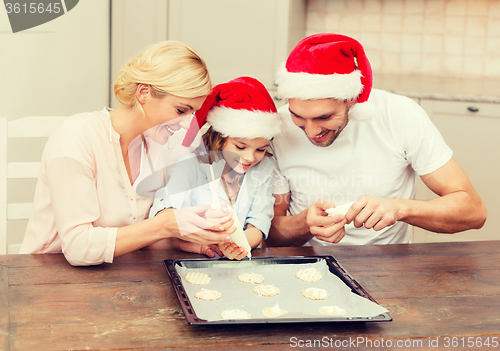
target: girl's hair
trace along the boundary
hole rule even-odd
[[[128,61],[122,69],[121,75],[116,79],[113,92],[120,103],[128,107],[134,107],[142,111],[142,107],[137,101],[135,93],[138,83],[146,84],[151,86],[153,95],[160,97],[170,94],[185,98],[195,98],[209,94],[211,89],[211,82],[206,64],[196,51],[183,43],[175,41],[164,41],[148,47],[142,53]]]
[[[217,162],[223,158],[222,149],[228,137],[223,137],[220,132],[215,131],[211,125],[210,127],[203,136],[203,143],[205,147],[207,152],[214,151],[216,159],[211,161]],[[274,156],[266,150],[265,156]]]

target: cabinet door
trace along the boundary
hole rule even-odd
[[[259,80],[269,89],[275,88],[273,84],[278,66],[285,61],[290,50],[303,37],[305,30],[305,0],[254,0],[250,1],[234,0],[170,0],[168,12],[168,38],[184,42],[196,49],[207,63],[214,84],[222,83],[240,76],[250,76]]]
[[[421,104],[443,136],[445,140],[454,152],[453,157],[461,166],[468,176],[472,184],[481,197],[486,206],[488,213],[488,218],[483,228],[479,230],[471,230],[451,235],[432,233],[418,228],[414,228],[413,242],[493,240],[500,239],[500,234],[498,230],[500,226],[500,139],[498,135],[500,131],[500,104],[451,101],[428,100],[422,99]],[[418,198],[423,199],[430,199],[436,196],[419,181],[417,190]]]

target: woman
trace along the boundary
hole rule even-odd
[[[136,194],[134,185],[140,176],[146,159],[160,159],[149,152],[154,141],[164,144],[174,132],[188,124],[189,115],[199,109],[212,87],[205,63],[195,51],[182,43],[168,41],[151,46],[126,64],[121,75],[115,82],[114,93],[121,105],[115,110],[105,109],[100,112],[78,114],[67,119],[49,138],[42,157],[41,168],[34,199],[34,209],[29,221],[20,253],[49,253],[62,252],[71,265],[91,265],[106,262],[111,263],[113,258],[145,247],[163,239],[168,239],[172,246],[189,251],[204,253],[208,248],[203,245],[227,241],[232,222],[228,213],[217,213],[214,220],[209,221],[202,216],[208,207],[181,210],[176,213],[172,210],[164,211],[154,218],[145,220],[153,200]],[[182,232],[191,234],[185,235],[179,240]]]
[[[214,200],[231,205],[237,215],[249,245],[248,250],[257,247],[267,236],[273,216],[274,198],[272,194],[271,180],[273,168],[267,149],[272,138],[281,132],[282,121],[269,94],[260,82],[250,77],[241,77],[225,83],[217,85],[204,103],[186,136],[185,144],[189,144],[198,128],[197,121],[200,126],[207,121],[210,127],[203,137],[203,149],[200,157],[185,158],[173,169],[171,177],[165,189],[161,189],[157,193],[169,195],[156,198],[150,214],[152,216],[165,207],[181,208],[211,204]],[[233,242],[225,242],[218,245],[220,251],[230,259],[240,260],[248,254],[246,249],[237,245]],[[223,166],[220,178],[213,184],[212,173],[219,165]]]

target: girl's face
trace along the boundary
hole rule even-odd
[[[229,166],[235,171],[240,174],[244,173],[253,166],[260,162],[264,157],[266,153],[266,149],[269,145],[269,140],[262,138],[249,139],[228,137],[225,142],[222,148],[224,158]]]
[[[181,128],[186,129],[189,127],[191,115],[201,108],[206,96],[194,98],[183,98],[171,94],[161,97],[156,97],[151,95],[143,107],[145,114],[145,122],[147,125],[147,130],[146,134],[159,144],[165,144],[172,135]]]

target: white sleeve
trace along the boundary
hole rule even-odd
[[[193,155],[189,155],[179,160],[173,165],[169,166],[170,170],[166,172],[171,174],[165,187],[157,191],[153,205],[150,211],[150,218],[163,209],[171,207],[175,209],[186,207],[195,206],[199,202],[197,189],[207,184],[207,180],[201,175],[197,160]]]
[[[279,164],[274,153],[272,149],[272,141],[271,143],[271,151],[273,155],[270,159],[273,168],[272,177],[272,193],[277,195],[286,194],[290,192],[290,187],[287,179],[282,173],[279,167]]]
[[[69,263],[75,266],[100,264],[104,262],[112,263],[114,254],[117,228],[93,226],[93,222],[97,220],[101,215],[100,205],[95,184],[95,179],[88,168],[76,160],[68,158],[57,158],[48,162],[47,169],[47,177],[51,202],[54,213],[55,222],[61,241],[62,252]],[[78,194],[78,200],[75,202],[75,194]]]
[[[404,118],[403,129],[401,132],[396,134],[404,150],[406,159],[418,175],[423,175],[431,173],[446,164],[452,157],[453,152],[444,140],[442,136],[425,111],[415,102],[409,98],[405,98],[400,106],[398,113],[398,118]]]
[[[153,217],[159,212],[170,207],[173,207],[169,199],[169,197],[167,191],[167,186],[164,187],[156,191],[154,198],[154,201],[149,213],[149,218]]]
[[[272,162],[265,162],[257,172],[252,172],[253,184],[251,189],[254,193],[251,206],[245,222],[251,224],[262,232],[264,241],[267,237],[270,229],[272,219],[274,215],[274,198],[272,195],[272,182],[273,166]],[[270,158],[266,158],[267,160],[260,161],[266,161]]]

